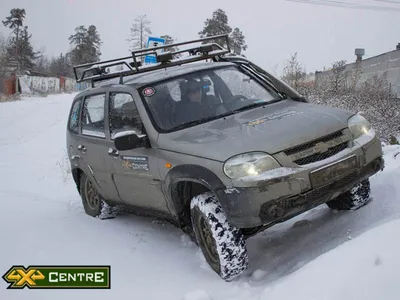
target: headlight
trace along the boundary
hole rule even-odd
[[[348,122],[348,126],[352,135],[354,139],[356,139],[369,132],[371,128],[371,126],[369,122],[363,117],[362,116],[357,114],[350,118]]]
[[[252,152],[238,155],[231,158],[226,161],[223,168],[225,175],[232,179],[235,178],[240,178],[250,176],[256,176],[266,171],[281,167],[277,161],[271,156],[263,152]]]

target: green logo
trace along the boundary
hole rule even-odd
[[[110,266],[29,266],[26,268],[23,266],[12,266],[2,277],[6,282],[10,284],[6,289],[22,289],[26,287],[30,289],[110,289]]]

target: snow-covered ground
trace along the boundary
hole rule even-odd
[[[0,197],[1,201],[0,228],[0,274],[6,272],[12,265],[69,264],[111,264],[111,290],[6,290],[7,284],[2,280],[0,287],[0,300],[23,299],[39,300],[52,299],[126,299],[245,300],[302,299],[357,300],[400,299],[400,257],[400,242],[398,238],[400,230],[400,155],[394,158],[400,147],[394,146],[385,147],[386,169],[372,179],[373,201],[367,206],[355,212],[336,213],[322,206],[283,224],[278,225],[248,240],[250,267],[244,276],[231,283],[224,282],[208,268],[199,250],[177,229],[170,225],[131,215],[123,215],[111,220],[99,220],[85,215],[77,192],[71,177],[67,172],[68,164],[65,149],[65,131],[68,112],[73,95],[66,94],[39,98],[27,98],[21,101],[0,104]]]

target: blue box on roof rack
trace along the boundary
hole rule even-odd
[[[161,46],[165,45],[165,39],[157,37],[149,37],[148,39],[146,48],[152,48]],[[155,55],[149,54],[150,55],[146,55],[144,61],[145,64],[153,64],[157,63],[157,60]],[[159,49],[155,51],[158,53],[162,53],[163,51],[163,49]]]

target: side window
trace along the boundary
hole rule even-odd
[[[105,94],[96,95],[90,96],[85,98],[83,109],[81,124],[82,122],[82,134],[87,135],[98,137],[105,138],[104,116],[104,112]]]
[[[109,119],[110,133],[112,140],[116,133],[127,130],[135,130],[139,134],[144,134],[144,128],[135,103],[133,98],[130,94],[124,93],[110,93],[109,114]]]
[[[74,103],[71,109],[68,126],[68,130],[72,133],[77,134],[79,134],[79,120],[80,110],[82,99],[80,98]]]

